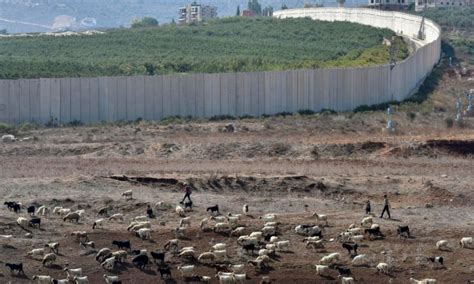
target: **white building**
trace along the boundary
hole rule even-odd
[[[447,8],[450,7],[459,7],[461,8],[465,6],[474,5],[474,0],[416,0],[415,3],[415,10],[418,11],[422,11],[424,7],[428,8],[443,7]]]
[[[178,24],[188,24],[194,22],[200,22],[209,19],[217,17],[217,8],[213,6],[203,5],[198,4],[195,2],[187,5],[179,9],[179,13]]]
[[[406,10],[410,4],[414,4],[416,0],[368,0],[368,6],[370,7],[382,9],[387,10]]]

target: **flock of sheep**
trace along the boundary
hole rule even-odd
[[[163,281],[172,279],[171,271],[176,268],[186,282],[210,283],[214,276],[222,284],[243,283],[249,280],[246,271],[251,266],[257,273],[267,275],[261,277],[260,283],[271,283],[270,277],[266,274],[279,254],[291,251],[292,247],[290,240],[281,239],[281,225],[278,214],[266,214],[257,218],[250,214],[249,205],[243,205],[241,214],[229,213],[221,215],[218,204],[207,208],[208,216],[199,221],[199,229],[204,232],[228,237],[228,241],[218,243],[212,240],[208,251],[198,252],[195,246],[182,246],[183,240],[192,238],[190,232],[192,224],[198,221],[193,219],[192,202],[174,207],[170,204],[160,201],[154,205],[154,211],[174,211],[179,217],[179,222],[173,230],[175,238],[167,241],[163,248],[156,251],[132,250],[131,240],[115,240],[111,243],[112,247],[96,248],[94,241],[90,239],[87,231],[74,231],[69,234],[79,245],[82,250],[95,254],[95,259],[104,271],[103,280],[107,283],[122,283],[118,276],[112,274],[130,257],[133,265],[140,269],[145,269],[155,265]],[[325,228],[330,222],[330,217],[315,213],[308,218],[318,221],[310,224],[300,224],[294,228],[294,234],[301,236],[301,241],[305,242],[307,249],[324,252],[328,242],[340,242],[342,249],[346,250],[351,257],[351,266],[371,268],[373,264],[370,255],[357,253],[360,242],[385,237],[380,226],[374,223],[373,217],[369,216],[360,221],[360,225],[352,224],[344,231],[337,235],[329,237],[324,234]],[[59,206],[52,208],[43,205],[37,208],[33,206],[26,207],[29,218],[21,216],[17,218],[17,225],[23,228],[40,228],[42,218],[49,218],[53,215],[61,216],[63,222],[77,223],[84,218],[85,210],[73,210]],[[322,257],[314,267],[317,277],[328,278],[336,271],[342,284],[355,283],[357,279],[352,275],[350,267],[343,264],[340,252],[332,252]],[[84,275],[82,268],[72,268],[66,265],[64,279],[56,279],[48,275],[35,275],[31,278],[39,283],[72,283],[80,284],[89,283],[88,276]],[[127,229],[130,233],[143,240],[150,240],[152,236],[152,219],[154,215],[149,207],[147,215],[132,217]],[[41,261],[43,266],[52,266],[59,257],[60,242],[51,242],[27,252],[27,256]],[[124,223],[127,217],[122,213],[109,214],[109,207],[104,207],[97,211],[97,219],[91,222],[92,230],[103,227],[108,222]],[[389,264],[381,262],[374,266],[378,273],[390,276],[391,268]],[[207,266],[215,268],[216,275],[199,275],[196,271],[198,266]],[[12,273],[23,274],[24,263],[6,263]],[[459,242],[461,248],[474,249],[473,237],[464,237]],[[250,232],[243,220],[254,220],[262,224],[259,230]],[[437,250],[454,250],[453,245],[446,240],[439,240],[436,244]],[[22,204],[11,201],[3,203],[12,211],[21,214]],[[238,247],[237,252],[239,261],[228,252],[229,242],[234,238]],[[410,230],[408,226],[398,226],[397,233],[400,237],[410,237]],[[443,257],[436,256],[426,258],[436,266],[444,267]],[[409,283],[430,284],[437,283],[435,279],[416,280],[411,278]],[[123,198],[131,200],[133,194],[130,190],[122,193]],[[181,265],[172,268],[170,259],[177,260]],[[13,235],[0,235],[1,239],[12,239]],[[166,225],[162,219],[159,225]],[[34,236],[29,232],[28,237]]]

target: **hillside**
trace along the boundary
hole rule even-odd
[[[282,20],[267,18],[246,19],[242,18],[228,18],[199,25],[185,26],[166,25],[158,28],[138,29],[122,29],[110,30],[103,34],[61,37],[43,36],[0,38],[0,78],[23,78],[81,76],[100,76],[154,74],[166,74],[180,72],[204,72],[208,73],[225,72],[275,70],[337,66],[354,66],[379,64],[389,62],[389,48],[382,45],[382,39],[390,37],[395,33],[389,30],[342,22],[334,23],[313,21],[308,19],[290,19]],[[397,58],[405,58],[408,52],[404,43],[399,39]]]

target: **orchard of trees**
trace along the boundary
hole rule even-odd
[[[158,27],[108,30],[104,34],[69,36],[65,37],[41,36],[0,38],[0,78],[70,77],[132,75],[151,75],[184,72],[206,73],[262,71],[339,66],[371,65],[389,62],[389,50],[382,43],[383,38],[389,38],[395,33],[386,29],[380,29],[347,22],[322,22],[303,18],[295,19],[280,19],[261,17],[253,18],[231,17],[203,23],[183,26],[173,25],[163,25]],[[408,53],[402,42],[398,59],[404,58]]]

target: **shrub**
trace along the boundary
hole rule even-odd
[[[15,127],[8,124],[2,123],[0,123],[0,134],[4,135],[7,134],[16,135],[17,133],[17,129]]]
[[[216,121],[231,120],[235,120],[235,117],[230,115],[216,115],[209,118],[209,121]]]
[[[416,117],[416,113],[412,112],[407,112],[407,118],[411,121],[413,121]]]
[[[312,110],[308,109],[304,109],[296,111],[299,112],[297,113],[304,116],[307,115],[313,115],[316,113]]]
[[[73,120],[67,124],[68,126],[73,127],[78,127],[83,125],[82,121],[77,119],[75,119]]]

